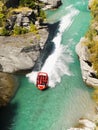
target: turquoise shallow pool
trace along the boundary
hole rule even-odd
[[[67,20],[65,18],[65,22],[66,26],[69,25],[68,26],[64,32],[63,31],[62,37],[61,44],[65,46],[65,58],[67,59],[66,66],[69,70],[69,75],[65,73],[65,75],[61,78],[61,82],[56,84],[57,85],[53,88],[48,89],[48,90],[43,92],[38,90],[33,84],[28,81],[28,78],[20,76],[21,82],[20,88],[19,89],[16,95],[10,104],[7,109],[7,113],[6,110],[2,110],[8,117],[5,119],[9,122],[2,125],[0,130],[66,130],[77,122],[80,117],[86,117],[91,118],[94,113],[94,104],[90,96],[92,89],[86,87],[82,80],[79,62],[77,56],[75,52],[75,46],[79,41],[81,37],[85,34],[88,28],[90,19],[90,13],[87,8],[88,0],[63,0],[63,4],[58,10],[50,11],[47,12],[48,21],[51,23],[57,22],[58,21],[62,18],[67,15],[69,16]],[[70,11],[72,12],[73,16],[72,20],[73,21],[68,21],[70,16]],[[71,62],[70,63],[70,57],[72,59],[73,62]],[[75,10],[77,13],[74,15]],[[70,24],[68,24],[68,22],[70,22]],[[68,57],[70,55],[69,59]]]

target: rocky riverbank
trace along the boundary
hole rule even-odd
[[[15,79],[13,75],[13,73],[19,72],[24,70],[25,71],[32,68],[36,62],[36,61],[40,55],[40,53],[43,49],[49,34],[48,32],[48,28],[46,26],[45,28],[39,29],[37,33],[37,34],[32,33],[22,34],[24,35],[10,36],[0,36],[0,71],[3,73],[0,73],[0,80],[3,82],[0,82],[0,107],[3,106],[7,105],[8,103],[14,95],[16,90],[16,85],[18,88],[18,86]],[[4,79],[3,81],[2,79],[2,75],[7,81],[6,83]]]
[[[93,66],[90,60],[90,53],[87,46],[84,44],[89,41],[88,40],[87,38],[81,38],[80,42],[76,45],[76,52],[79,57],[81,70],[82,74],[83,81],[88,85],[94,87],[98,87],[98,79],[96,73],[96,72],[93,68]]]
[[[0,28],[0,35],[1,33],[0,40],[0,107],[3,106],[7,105],[11,99],[14,95],[16,91],[18,86],[17,82],[17,78],[13,74],[17,72],[29,70],[34,66],[37,60],[41,53],[44,48],[46,42],[49,37],[48,23],[43,22],[41,18],[41,17],[45,16],[44,15],[39,6],[38,4],[37,6],[38,8],[34,10],[27,7],[17,8],[19,9],[15,8],[18,6],[19,2],[18,0],[7,0],[5,4],[8,8],[12,7],[14,9],[8,10],[10,11],[7,17],[5,28],[3,28],[3,34],[2,31],[2,27]],[[50,1],[41,0],[41,2],[44,2],[43,9],[56,8],[58,8],[61,4],[61,0],[54,0],[56,1],[48,0]],[[3,4],[1,4],[0,8],[0,10],[3,17],[2,11],[4,11]],[[10,35],[11,36],[2,36],[2,34],[5,35]],[[2,22],[1,23],[0,27],[1,26],[2,26]],[[17,34],[21,34],[22,35],[17,35]],[[31,26],[31,22],[33,23]],[[36,2],[35,6],[37,4]],[[15,5],[13,4],[16,3]],[[12,35],[9,34],[14,34]],[[6,27],[6,31],[5,29]]]
[[[89,29],[84,38],[81,38],[80,42],[77,44],[76,48],[76,52],[79,57],[80,63],[82,74],[83,79],[86,84],[95,88],[98,88],[98,61],[97,63],[98,59],[98,50],[97,52],[98,48],[97,44],[98,42],[98,22],[97,18],[98,16],[97,11],[98,11],[97,7],[98,1],[90,0],[89,1],[89,7],[91,10],[92,18],[91,23]]]
[[[80,41],[76,46],[76,52],[79,58],[81,70],[83,80],[87,85],[88,86],[95,88],[94,93],[93,91],[92,97],[94,100],[96,104],[95,113],[96,113],[94,117],[95,118],[91,120],[85,119],[79,120],[79,122],[78,126],[77,126],[73,128],[68,129],[71,130],[97,130],[98,128],[98,65],[97,67],[98,63],[98,45],[97,47],[98,39],[98,18],[97,20],[98,16],[98,1],[93,0],[89,0],[89,4],[88,6],[91,11],[92,17],[91,23],[89,29],[87,33],[84,37],[80,39]]]
[[[36,62],[37,59],[40,55],[41,50],[43,49],[45,44],[48,37],[48,29],[46,28],[42,28],[41,30],[40,28],[37,34],[29,33],[23,35],[13,36],[4,37],[6,36],[0,36],[0,71],[3,73],[0,73],[0,107],[3,106],[7,105],[15,94],[18,87],[19,86],[18,83],[17,77],[14,76],[13,73],[19,72],[24,70],[25,71],[32,68]],[[17,81],[16,83],[16,79]],[[2,80],[3,79],[5,80]]]
[[[98,88],[98,61],[97,63],[98,59],[97,53],[98,45],[97,47],[98,37],[98,18],[97,20],[98,15],[97,11],[98,11],[97,7],[98,1],[93,0],[89,0],[89,4],[88,6],[91,11],[92,18],[91,21],[88,32],[86,34],[84,38],[81,38],[80,42],[76,45],[76,52],[79,57],[81,70],[82,74],[83,80],[86,84],[95,88]]]

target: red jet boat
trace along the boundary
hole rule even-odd
[[[36,87],[40,90],[46,90],[44,89],[48,88],[48,74],[44,72],[39,72],[37,76],[37,80]]]

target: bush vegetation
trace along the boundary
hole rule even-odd
[[[12,33],[14,35],[16,35],[28,33],[28,29],[20,26],[15,26]]]
[[[45,11],[42,10],[43,5],[41,1],[40,3],[39,0],[20,0],[19,4],[20,2],[20,6],[23,6],[28,7],[32,9],[37,9],[38,11],[37,17],[42,17],[40,18],[44,20],[45,18],[46,20],[46,16]]]
[[[95,89],[93,92],[92,97],[95,102],[98,103],[98,89]]]
[[[37,0],[20,0],[19,4],[20,2],[20,6],[25,6],[33,9],[36,8],[36,4]]]
[[[0,27],[2,27],[4,23],[5,19],[5,14],[6,16],[5,12],[5,8],[4,4],[0,1]]]
[[[12,30],[7,30],[7,28],[5,28],[6,24],[6,19],[7,19],[12,16],[12,11],[13,13],[14,8],[13,6],[9,7],[6,6],[6,2],[8,2],[8,1],[8,0],[1,0],[0,3],[0,35],[15,35],[24,34],[29,32],[38,33],[38,31],[36,27],[33,22],[34,21],[31,21],[30,28],[31,29],[28,29],[24,27],[20,26],[22,27],[15,26]],[[19,6],[17,8],[23,7],[27,7],[32,9],[35,10],[36,8],[37,12],[35,15],[36,18],[35,19],[42,22],[44,21],[45,18],[46,20],[46,15],[44,11],[41,9],[43,5],[41,1],[40,3],[38,0],[19,0]],[[9,1],[10,2],[14,3],[12,2],[14,1],[9,0]]]
[[[11,35],[11,32],[4,27],[0,29],[0,35],[3,36],[7,36]]]
[[[92,0],[91,7],[91,12],[92,16],[96,18],[97,17],[98,19],[98,0]]]
[[[94,69],[97,73],[97,78],[98,76],[98,27],[97,29],[98,25],[98,1],[97,0],[93,0],[91,4],[91,12],[92,18],[90,27],[87,33],[86,32],[86,36],[85,36],[88,40],[89,41],[85,44],[88,46],[89,51],[91,55],[90,56],[90,60],[92,63]]]
[[[34,24],[30,24],[30,32],[34,32],[32,33],[37,34],[38,32],[38,30]]]

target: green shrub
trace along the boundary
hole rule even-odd
[[[97,18],[98,14],[98,0],[93,0],[91,4],[91,15],[95,18]]]
[[[4,14],[0,13],[0,18],[1,20],[4,16]]]
[[[4,26],[3,25],[3,22],[4,14],[0,13],[0,27]]]
[[[92,12],[98,10],[98,1],[97,0],[93,0],[91,4],[91,10]]]
[[[98,35],[98,31],[94,29],[90,28],[86,34],[86,37],[91,41],[92,41],[94,36]]]
[[[34,2],[37,0],[20,0],[20,5],[22,6],[26,6],[33,9],[36,7],[36,3]]]
[[[37,34],[38,32],[38,30],[34,24],[30,24],[30,32],[34,32],[32,33]]]
[[[46,15],[44,11],[42,10],[40,10],[39,14],[39,18],[40,16],[43,20],[46,19]]]
[[[23,27],[21,31],[21,34],[24,34],[29,32],[29,30],[27,28]]]
[[[24,34],[28,32],[28,30],[29,29],[18,26],[15,26],[13,30],[13,35],[15,35]]]
[[[36,8],[37,12],[36,14],[35,12],[35,19],[37,19],[41,22],[39,23],[43,22],[43,21],[46,17],[46,16],[45,12],[40,8],[43,6],[42,2],[39,2],[39,0],[19,0],[19,6],[22,7],[20,6],[24,7],[28,7],[32,9],[33,9],[33,12]],[[5,28],[0,29],[0,35],[12,35],[10,34],[15,35],[24,34],[30,32],[32,32],[36,34],[38,33],[38,30],[34,24],[31,24],[30,27],[30,29],[28,29],[24,27],[14,26],[14,29],[10,31],[5,29]],[[3,6],[1,6],[3,1],[4,3],[8,0],[2,0],[1,4],[0,5],[0,27],[5,27],[6,23],[6,20],[10,18],[12,15],[13,6],[12,8],[10,7],[8,8],[5,3],[5,6],[3,3]]]
[[[11,32],[7,30],[7,29],[3,27],[4,28],[0,29],[0,35],[3,36],[8,36],[12,33]]]
[[[92,96],[93,100],[97,103],[98,103],[98,89],[94,89]],[[98,87],[97,85],[96,88]]]

